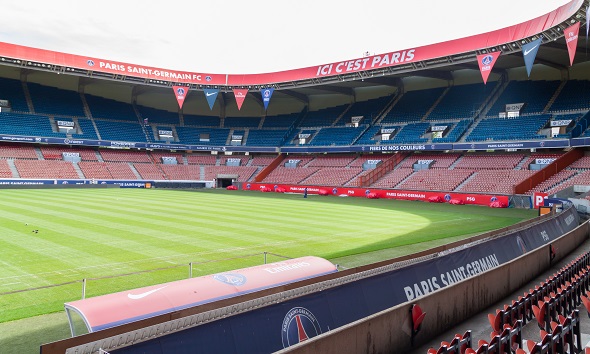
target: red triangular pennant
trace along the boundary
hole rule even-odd
[[[249,89],[233,89],[234,94],[237,104],[238,110],[240,110],[243,103],[247,94],[248,90]]]
[[[477,59],[480,70],[484,83],[486,84],[490,73],[497,59],[500,54],[499,50],[498,52],[492,52],[490,53],[477,55]]]
[[[188,93],[188,87],[182,86],[173,86],[173,90],[176,98],[180,108],[181,110],[186,97]]]
[[[576,53],[580,23],[579,21],[573,25],[565,29],[564,32],[567,47],[570,60],[570,66],[573,65],[574,58]]]

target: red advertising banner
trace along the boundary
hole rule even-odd
[[[174,86],[172,87],[180,109],[182,109],[183,104],[187,94],[188,94],[188,87],[182,86]]]
[[[536,193],[533,193],[533,207],[536,209],[540,208],[539,207],[544,205],[544,199],[548,197],[547,193],[538,192],[534,192]]]
[[[234,94],[236,101],[238,109],[239,110],[240,110],[243,103],[247,94],[248,90],[249,89],[233,89]]]
[[[570,61],[570,67],[573,63],[576,52],[577,47],[579,30],[580,26],[580,22],[578,22],[573,25],[565,29],[564,32],[567,47]]]
[[[495,63],[501,52],[492,52],[487,54],[483,54],[477,55],[477,59],[480,70],[483,80],[485,85],[489,76],[492,70]]]
[[[280,189],[288,193],[304,193],[306,189],[308,194],[330,195],[337,196],[344,195],[352,197],[360,197],[367,198],[368,194],[373,194],[376,198],[403,200],[423,201],[428,202],[431,197],[439,197],[447,203],[452,200],[457,200],[462,201],[466,204],[483,205],[487,206],[491,203],[497,201],[503,203],[507,206],[509,202],[508,196],[502,195],[478,194],[472,194],[448,192],[413,191],[386,189],[358,188],[333,187],[319,186],[310,186],[290,185],[266,183],[246,183],[242,185],[242,190],[268,191],[274,191]]]
[[[226,74],[211,74],[180,71],[151,67],[83,56],[62,53],[46,50],[5,43],[0,43],[0,56],[23,60],[31,61],[54,65],[76,68],[84,70],[93,71],[159,80],[171,81],[181,83],[188,83],[214,85],[225,85],[226,81]]]

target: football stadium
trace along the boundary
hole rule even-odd
[[[590,353],[590,227],[590,58],[588,54],[589,0],[572,0],[546,14],[512,26],[449,41],[285,71],[250,74],[227,74],[182,71],[59,52],[0,42],[0,353],[524,353]]]

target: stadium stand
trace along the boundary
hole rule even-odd
[[[212,180],[216,179],[220,175],[238,175],[237,182],[247,182],[254,174],[257,170],[257,167],[253,166],[212,166],[204,166],[204,180]]]
[[[459,141],[464,134],[473,122],[472,120],[462,120],[456,123],[451,123],[452,125],[449,132],[445,136],[438,138],[432,138],[432,143],[450,143]]]
[[[485,141],[523,140],[542,139],[548,136],[538,134],[540,129],[544,127],[549,121],[552,115],[546,114],[540,114],[513,118],[487,118],[475,123],[476,125],[472,132],[466,138],[466,142]]]
[[[64,138],[66,133],[59,133],[52,130],[50,119],[47,115],[28,114],[11,112],[0,112],[0,134],[7,134],[46,137],[59,137]]]
[[[131,162],[148,163],[152,162],[147,152],[143,151],[122,151],[116,150],[104,149],[100,150],[100,154],[103,160],[109,162]]]
[[[395,187],[397,189],[419,190],[440,191],[453,191],[470,176],[473,174],[473,170],[451,170],[434,169],[430,170],[420,170],[415,172]]]
[[[397,169],[393,170],[388,173],[371,185],[371,187],[376,188],[394,188],[411,175],[414,171],[410,168],[404,168],[402,167]]]
[[[7,160],[3,159],[0,159],[0,178],[11,178],[16,177],[18,176],[13,176],[13,174],[11,170]]]
[[[208,155],[200,154],[189,154],[185,156],[188,163],[188,164],[209,165],[215,165],[217,161],[217,157],[215,155],[207,154]]]
[[[73,147],[51,146],[40,146],[40,150],[42,154],[44,159],[55,159],[59,160],[63,159],[63,152],[71,153],[75,153],[79,154],[80,158],[85,161],[98,161],[95,150],[87,148]]]
[[[262,129],[250,129],[247,138],[245,145],[252,146],[280,146],[287,132],[286,130]]]
[[[117,122],[94,119],[98,132],[99,132],[103,140],[121,141],[142,142],[147,142],[146,134],[139,123],[121,122]]]
[[[258,128],[261,122],[261,117],[226,117],[224,120],[224,128]]]
[[[326,108],[315,111],[309,111],[304,117],[302,121],[299,125],[299,127],[325,127],[333,125],[336,121],[345,111],[350,105],[338,105],[340,106],[330,107]]]
[[[29,145],[9,144],[0,144],[0,158],[7,159],[7,158],[22,159],[38,159],[38,157],[33,146]]]
[[[290,184],[298,184],[316,172],[317,172],[318,168],[290,168],[279,166],[270,173],[262,182],[265,183]]]
[[[88,119],[82,118],[78,118],[77,121],[81,133],[71,133],[72,138],[77,139],[89,139],[98,140],[99,138],[97,134],[96,129],[92,121]]]
[[[178,135],[179,142],[186,144],[211,145],[218,145],[216,146],[226,145],[228,141],[230,129],[208,128],[194,128],[184,126],[186,127],[177,127],[176,131]]]
[[[360,120],[356,121],[356,123],[365,125],[370,124],[378,118],[380,113],[386,108],[387,103],[391,100],[392,96],[385,96],[364,101],[356,102],[348,109],[335,124],[340,126],[352,123],[352,117],[359,117]]]
[[[537,81],[510,81],[504,90],[501,95],[487,113],[487,117],[498,117],[500,112],[504,112],[507,104],[526,103],[520,114],[535,113],[542,113],[551,98],[556,92],[561,83],[560,81],[553,81],[539,80]]]
[[[403,126],[399,132],[391,139],[383,142],[383,143],[394,144],[415,144],[426,143],[429,139],[421,137],[426,133],[430,127],[430,123],[408,123],[407,125]]]
[[[378,136],[378,134],[383,126],[377,125],[374,126],[371,126],[366,129],[358,139],[355,143],[355,145],[373,145],[377,143],[377,142],[381,140]],[[397,130],[400,127],[396,127]]]
[[[21,178],[54,178],[75,179],[79,179],[80,177],[74,168],[72,163],[70,162],[51,160],[14,160],[15,165]]]
[[[138,118],[131,104],[126,103],[105,98],[98,96],[90,95],[86,94],[85,97],[92,118],[107,119],[111,120],[124,121],[138,122]]]
[[[300,182],[301,184],[308,185],[335,186],[341,186],[345,185],[355,177],[359,175],[363,170],[360,168],[347,168],[325,167],[317,170],[316,172]]]
[[[81,117],[85,116],[82,100],[79,93],[74,91],[55,88],[34,83],[27,83],[28,88],[33,106],[36,113],[52,115],[68,116]]]
[[[158,165],[151,164],[135,163],[134,167],[141,177],[142,179],[149,180],[165,180],[166,178],[161,169]]]
[[[263,129],[270,128],[288,128],[294,125],[296,121],[299,117],[301,113],[291,113],[293,114],[288,114],[272,116],[265,116],[262,126]]]
[[[19,80],[10,79],[6,78],[0,78],[0,95],[3,99],[8,100],[10,104],[10,108],[15,112],[21,112],[26,113],[30,112],[24,92],[23,87],[23,83]]]
[[[183,114],[184,121],[184,125],[187,126],[210,127],[220,127],[220,118],[213,116],[201,116],[197,115]]]
[[[403,94],[397,103],[395,103],[393,107],[380,121],[381,124],[394,124],[414,122],[420,121],[426,114],[429,110],[441,96],[445,89],[443,88],[435,88],[431,89],[409,91]]]
[[[576,110],[581,110],[588,111],[590,108],[590,80],[578,80],[574,79],[572,80],[568,80],[563,83],[563,86],[558,95],[551,105],[549,111],[553,113]]]
[[[321,146],[348,145],[352,145],[353,141],[363,132],[363,129],[359,127],[326,127],[320,129],[315,136],[311,139],[310,145]]]
[[[176,125],[180,124],[178,112],[172,112],[153,108],[139,105],[136,105],[137,109],[140,115],[140,118],[144,120],[147,119],[149,124],[153,123],[164,124]]]
[[[194,165],[160,165],[160,167],[169,180],[202,180],[201,175],[201,167]]]
[[[483,170],[475,171],[472,178],[465,182],[463,186],[456,190],[460,192],[502,194],[514,194],[514,186],[532,175],[536,171],[526,170],[508,170],[494,169],[492,170]]]
[[[474,118],[479,112],[481,108],[492,92],[494,85],[467,84],[465,85],[459,85],[451,86],[427,117],[428,121],[450,120],[464,118]]]

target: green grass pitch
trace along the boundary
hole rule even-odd
[[[536,216],[536,211],[516,209],[494,209],[478,206],[459,206],[418,202],[336,197],[308,196],[247,191],[206,190],[198,191],[123,189],[23,189],[0,191],[0,323],[50,313],[63,311],[63,303],[81,298],[82,279],[87,278],[87,297],[187,278],[189,262],[193,262],[193,276],[209,274],[263,263],[263,252],[290,257],[313,255],[328,259],[345,267],[351,267],[414,252],[508,225]],[[72,284],[55,287],[46,286],[68,282]],[[281,259],[270,255],[268,262]]]

